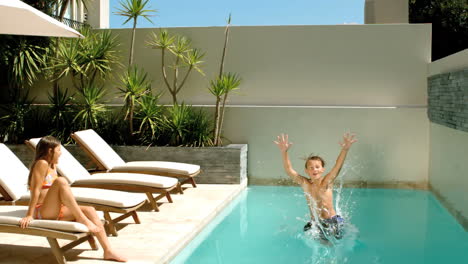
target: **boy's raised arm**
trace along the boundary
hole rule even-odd
[[[288,135],[286,134],[281,134],[281,135],[277,137],[277,141],[273,141],[279,148],[280,149],[284,168],[289,177],[295,182],[299,184],[303,183],[304,178],[297,173],[292,167],[291,163],[289,159],[288,150],[292,144],[293,143],[288,141]]]
[[[328,184],[333,183],[336,178],[338,175],[343,165],[347,155],[349,149],[350,149],[351,145],[357,141],[357,139],[355,139],[355,135],[353,134],[346,133],[343,137],[343,142],[339,142],[342,148],[339,154],[335,164],[333,168],[331,170],[324,178],[324,183],[328,185]]]

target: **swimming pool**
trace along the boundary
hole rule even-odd
[[[316,240],[304,235],[302,229],[308,217],[308,211],[301,189],[297,187],[252,186],[248,188],[193,240],[171,263],[302,263],[409,263],[413,264],[458,263],[468,263],[468,234],[450,214],[440,204],[430,192],[414,190],[374,189],[343,189],[335,195],[335,202],[339,204],[337,211],[344,216],[351,225],[350,230],[344,239],[334,246],[322,245]]]

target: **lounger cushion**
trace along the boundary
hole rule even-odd
[[[120,208],[130,208],[140,204],[148,199],[145,194],[137,193],[132,193],[121,191],[107,190],[103,189],[89,188],[82,188],[76,187],[71,189],[73,194],[75,198],[78,203],[89,203],[99,205],[110,206]],[[27,201],[30,199],[30,195],[28,192],[19,199],[23,201]]]
[[[113,184],[111,183],[121,184],[138,185],[148,187],[163,188],[168,188],[172,187],[178,183],[177,179],[173,178],[158,176],[143,174],[121,173],[96,173],[90,177],[73,182],[78,185],[83,184]]]
[[[114,167],[109,171],[113,172],[124,171],[130,172],[131,171],[142,171],[154,173],[163,172],[167,172],[171,173],[184,175],[188,176],[196,173],[200,170],[200,166],[198,165],[183,163],[172,162],[156,161],[134,161],[132,162],[128,162],[124,165]]]
[[[92,129],[87,129],[89,130],[78,131],[73,134],[77,140],[82,145],[104,166],[106,170],[113,172],[128,172],[129,169],[133,171],[147,171],[151,173],[166,172],[189,176],[198,173],[200,169],[199,165],[175,162],[153,161],[134,161],[125,163],[123,159]]]
[[[97,158],[102,165],[108,170],[116,166],[124,165],[125,163],[123,159],[92,129],[78,131],[74,133],[75,136],[79,141],[88,151],[92,152],[93,156]]]
[[[0,184],[10,196],[13,200],[19,199],[23,194],[28,193],[27,180],[29,175],[29,171],[27,168],[16,156],[6,145],[0,143],[0,159],[2,163],[0,174]]]
[[[80,223],[76,222],[67,221],[49,220],[37,220],[35,219],[30,222],[29,226],[31,227],[49,229],[58,231],[62,231],[76,233],[89,232],[88,228],[84,225]],[[9,225],[14,225],[18,226],[21,219],[26,215],[27,211],[27,207],[23,206],[8,206],[1,208],[0,217],[0,224]]]
[[[57,169],[59,174],[67,178],[73,185],[90,184],[128,184],[159,188],[170,188],[177,184],[177,179],[166,177],[142,174],[122,173],[99,173],[91,175],[89,173],[62,145],[62,154],[57,165]],[[30,141],[35,147],[40,139],[33,138]]]

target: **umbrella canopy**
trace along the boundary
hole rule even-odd
[[[58,21],[38,10],[18,0],[0,0],[0,34],[26,35],[60,37],[77,37],[84,38],[79,32]]]

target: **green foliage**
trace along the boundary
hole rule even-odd
[[[210,85],[209,90],[215,97],[219,97],[220,98],[226,94],[232,91],[237,89],[240,85],[241,81],[240,77],[237,74],[233,73],[223,73],[220,78],[217,78],[217,79],[210,82]]]
[[[99,124],[102,119],[103,115],[107,110],[105,105],[101,101],[105,95],[105,91],[102,86],[92,84],[84,87],[80,90],[80,94],[83,100],[77,104],[78,109],[75,117],[73,120],[74,122],[78,122],[78,129],[97,128]]]
[[[210,82],[209,91],[216,97],[215,114],[215,121],[213,133],[214,141],[215,146],[221,145],[221,135],[225,109],[226,100],[230,92],[236,90],[240,85],[241,81],[240,77],[236,74],[232,73],[223,73],[220,77],[215,80]]]
[[[152,32],[149,40],[147,43],[148,46],[153,48],[156,49],[165,50],[172,46],[175,40],[175,36],[170,36],[167,30],[160,30],[158,35],[157,33]]]
[[[39,75],[44,67],[44,57],[48,50],[50,42],[48,39],[44,38],[20,36],[12,36],[6,35],[4,36],[0,36],[0,67],[6,71],[1,74],[6,77],[9,85],[13,89],[29,87],[37,80]]]
[[[202,109],[196,110],[192,108],[186,126],[189,132],[185,139],[184,145],[191,147],[205,147],[214,145],[212,133],[212,129],[213,125],[212,118],[207,115]]]
[[[59,80],[67,76],[70,76],[76,89],[80,90],[81,88],[97,82],[102,83],[102,80],[106,79],[112,71],[114,66],[119,66],[119,57],[117,52],[118,42],[112,35],[110,31],[105,31],[93,32],[88,29],[84,29],[81,33],[85,36],[85,39],[72,39],[62,40],[59,44],[57,55],[49,54],[50,61],[48,69],[53,80]]]
[[[159,30],[161,31],[157,34],[153,32],[147,42],[147,45],[152,48],[161,50],[161,67],[163,79],[166,86],[172,97],[174,106],[178,104],[177,95],[185,84],[190,74],[194,69],[204,76],[204,74],[201,68],[202,60],[205,54],[197,49],[193,49],[191,41],[186,37],[177,35],[172,37],[166,30]],[[169,67],[167,64],[166,51],[173,55],[172,63]],[[169,77],[167,68],[172,69],[173,73],[171,77]],[[179,74],[183,73],[182,68],[186,68],[185,73],[181,79]]]
[[[135,116],[135,120],[140,124],[138,133],[139,137],[139,141],[143,144],[152,144],[158,137],[163,125],[164,119],[163,113],[164,109],[161,105],[158,105],[158,100],[160,95],[155,96],[151,95],[143,95],[138,101],[139,107],[137,111]]]
[[[148,0],[144,1],[140,0],[126,0],[125,2],[121,1],[120,3],[121,7],[116,14],[127,17],[127,20],[123,23],[125,24],[131,20],[133,20],[133,27],[131,40],[129,60],[129,67],[133,64],[135,36],[136,32],[137,21],[139,17],[143,17],[152,23],[151,19],[149,19],[150,13],[156,12],[156,10],[145,9],[148,2]]]
[[[150,22],[152,23],[151,19],[148,17],[153,16],[149,14],[157,11],[155,10],[149,9],[145,9],[147,4],[149,0],[144,1],[142,0],[128,0],[124,1],[120,1],[121,8],[117,9],[119,11],[114,13],[128,18],[127,19],[124,23],[124,24],[128,23],[131,19],[135,20],[139,17],[142,17],[146,19]]]
[[[139,69],[135,66],[131,66],[124,75],[120,78],[123,88],[119,88],[120,93],[124,98],[124,105],[123,109],[125,113],[125,119],[129,121],[129,128],[130,136],[134,133],[133,124],[133,119],[135,108],[136,103],[138,99],[142,96],[151,92],[151,80],[148,80],[147,73]]]
[[[53,92],[48,94],[49,102],[49,117],[51,121],[51,134],[63,142],[67,142],[70,141],[70,135],[73,131],[72,132],[73,126],[72,120],[73,110],[73,95],[70,95],[68,89],[63,90],[59,88]]]
[[[190,146],[195,147],[208,146],[212,145],[211,129],[212,125],[210,120],[207,116],[206,113],[201,110],[197,111],[191,106],[183,104],[175,105],[168,109],[168,112],[165,118],[163,126],[163,131],[161,132],[161,136],[158,141],[159,145],[182,146]]]
[[[111,144],[120,145],[127,145],[130,140],[128,136],[128,123],[123,120],[119,111],[107,111],[103,113],[100,125],[94,129],[105,141]]]
[[[19,143],[24,140],[25,128],[25,123],[28,115],[31,111],[31,106],[32,100],[28,99],[29,92],[27,92],[23,95],[16,94],[15,99],[12,103],[5,105],[1,105],[1,110],[5,113],[0,119],[0,139],[2,142],[15,143]]]
[[[432,23],[432,59],[433,61],[468,48],[468,2],[465,0],[410,0],[409,5],[409,19],[410,23]]]
[[[148,79],[147,73],[139,69],[135,66],[131,66],[124,75],[120,77],[120,81],[122,84],[123,88],[119,88],[120,93],[124,99],[125,104],[124,105],[125,119],[127,119],[130,114],[134,109],[137,99],[151,91],[151,80]]]

